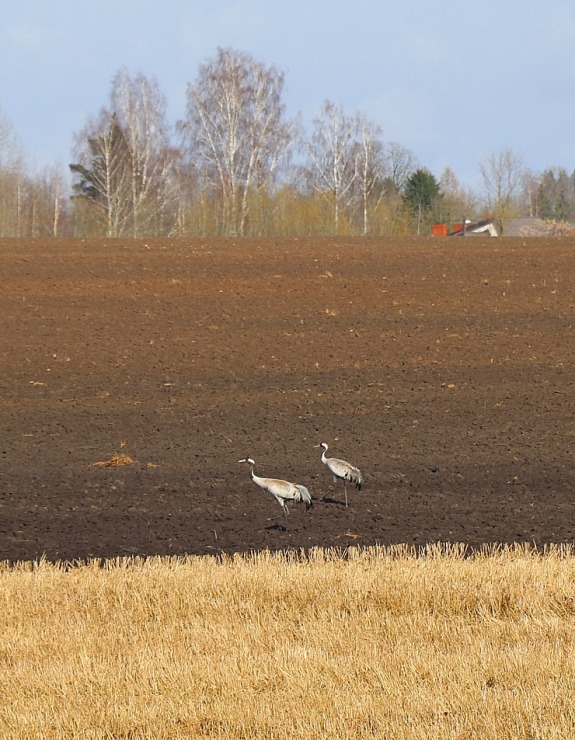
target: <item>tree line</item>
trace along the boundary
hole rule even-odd
[[[463,188],[449,167],[438,177],[420,165],[414,153],[397,142],[385,142],[381,128],[360,112],[350,114],[326,99],[306,133],[299,117],[289,117],[283,100],[284,74],[273,65],[265,65],[244,52],[220,48],[214,57],[200,66],[195,80],[187,85],[185,116],[172,128],[167,121],[167,101],[156,80],[121,68],[112,79],[108,104],[92,115],[74,136],[74,161],[68,166],[71,179],[55,167],[36,175],[28,173],[14,132],[6,118],[0,118],[0,236],[150,237],[227,235],[232,236],[387,235],[429,234],[432,222],[455,223],[489,214],[502,220],[519,214],[564,221],[575,219],[575,174],[556,167],[535,175],[525,168],[521,156],[508,149],[488,155],[479,166],[483,189],[481,196]]]

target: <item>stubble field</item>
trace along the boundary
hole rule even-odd
[[[575,513],[573,323],[575,304],[575,239],[463,239],[172,240],[0,241],[0,398],[0,560],[72,560],[99,557],[230,553],[250,550],[453,542],[469,544],[523,542],[537,544],[572,542]],[[310,512],[294,506],[285,532],[278,504],[250,481],[247,467],[236,462],[247,455],[256,459],[256,473],[306,484],[316,504]],[[328,442],[330,451],[362,468],[366,483],[361,492],[350,492],[350,507],[343,506],[343,489],[334,486],[316,444]],[[129,465],[103,465],[121,455]]]

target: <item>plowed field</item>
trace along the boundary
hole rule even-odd
[[[575,239],[428,239],[352,240],[0,241],[0,559],[74,559],[136,555],[212,554],[248,550],[448,541],[470,543],[573,542],[575,521]],[[278,503],[250,480],[248,467],[236,461],[248,455],[256,460],[256,473],[306,484],[316,504],[311,511],[294,505],[285,531]],[[349,508],[319,458],[322,440],[330,445],[329,455],[345,458],[363,470],[365,488],[349,490]]]

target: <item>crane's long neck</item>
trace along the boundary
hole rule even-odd
[[[324,464],[326,463],[326,455],[327,449],[326,447],[322,447],[322,450],[321,459]]]
[[[250,476],[254,483],[255,483],[259,486],[265,488],[266,482],[265,484],[265,479],[262,478],[256,475],[255,475],[254,471],[255,463],[251,463],[250,466]]]

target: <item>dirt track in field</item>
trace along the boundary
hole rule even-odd
[[[252,550],[445,541],[479,543],[575,541],[575,338],[575,240],[468,239],[121,241],[0,241],[0,386],[2,421],[0,428],[0,559],[79,559],[108,556],[198,554]],[[256,473],[306,484],[316,503],[310,513],[295,505],[284,532],[279,504],[252,484],[247,466],[236,462],[247,455],[257,460]],[[364,490],[350,492],[349,508],[319,458],[322,440],[330,445],[329,453],[359,465],[365,476]],[[121,453],[134,463],[117,467],[99,466]]]

